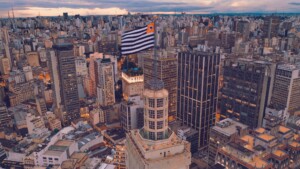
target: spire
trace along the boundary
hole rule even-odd
[[[14,12],[14,10],[12,6],[12,11],[13,19],[15,19]]]
[[[10,12],[8,10],[8,17],[10,20]]]

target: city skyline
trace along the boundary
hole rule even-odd
[[[79,14],[82,15],[118,15],[127,14],[128,12],[135,13],[148,13],[171,14],[183,12],[194,14],[228,13],[277,13],[275,12],[284,13],[297,13],[300,9],[300,3],[295,0],[289,0],[285,1],[277,0],[264,0],[254,3],[252,1],[242,0],[205,0],[201,1],[197,0],[185,0],[175,1],[165,0],[161,1],[155,0],[132,0],[124,2],[123,0],[102,0],[99,2],[95,0],[88,0],[84,1],[76,0],[54,1],[50,2],[45,0],[32,1],[24,0],[15,0],[11,1],[7,0],[1,0],[0,15],[2,17],[12,17],[12,9],[14,12],[14,16],[17,17],[51,16],[57,16],[62,14],[62,12],[67,12],[71,15]]]

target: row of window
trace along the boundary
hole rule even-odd
[[[157,110],[156,116],[158,116],[155,118],[163,118],[164,114],[164,110]],[[155,116],[155,111],[154,110],[150,110],[148,111],[149,115],[149,118],[153,118],[154,120]]]
[[[156,105],[156,107],[163,107],[164,105],[164,99],[162,98],[158,99],[156,99],[157,100]],[[148,103],[149,107],[155,108],[153,107],[155,107],[155,99],[154,99],[149,98],[148,101]]]
[[[163,125],[164,121],[157,121],[157,125],[156,129],[162,129],[163,127]],[[151,129],[155,129],[155,122],[153,121],[149,121],[149,128]]]

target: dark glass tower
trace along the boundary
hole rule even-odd
[[[178,82],[177,105],[177,117],[182,125],[186,125],[197,130],[199,132],[198,143],[198,149],[204,148],[208,145],[209,137],[209,131],[210,127],[214,125],[216,116],[217,103],[218,97],[218,85],[219,71],[220,55],[215,53],[199,52],[180,52],[178,58]]]
[[[77,80],[76,73],[75,62],[75,58],[73,52],[73,45],[68,43],[61,43],[63,44],[59,44],[52,46],[55,50],[55,55],[57,58],[57,63],[58,73],[59,83],[53,85],[60,85],[54,89],[60,89],[61,106],[62,105],[63,106],[63,110],[61,116],[64,125],[66,125],[70,124],[72,120],[77,119],[80,117],[80,108],[78,92]],[[57,93],[59,92],[54,92]]]

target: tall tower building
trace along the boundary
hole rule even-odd
[[[103,59],[97,59],[94,61],[95,67],[95,78],[97,89],[97,99],[99,104],[103,106],[113,105],[115,102],[115,86],[114,71],[113,64],[109,58],[105,58]]]
[[[169,117],[169,122],[175,121],[176,117],[176,105],[177,99],[176,101],[177,95],[177,61],[176,54],[168,53],[164,54],[162,53],[158,58],[157,62],[158,66],[157,69],[158,73],[157,74],[159,79],[163,81],[165,88],[169,93],[169,101],[168,99],[169,105],[168,104],[169,109],[169,113],[168,111]],[[145,56],[143,59],[144,67],[143,65],[144,77],[144,84],[145,88],[149,88],[149,81],[154,78],[152,77],[154,76],[152,72],[153,68],[153,64],[154,58],[150,56]]]
[[[267,62],[260,61],[256,61],[245,59],[226,59],[223,69],[224,85],[221,91],[221,105],[220,103],[221,111],[221,120],[227,118],[231,118],[249,126],[249,128],[253,128],[260,127],[262,123],[264,112],[269,100],[269,94],[272,90],[272,77],[274,73],[275,69],[275,65]]]
[[[278,33],[280,22],[280,18],[277,16],[267,16],[264,20],[263,30],[264,34],[264,37],[269,39],[273,37],[275,37],[279,34]]]
[[[0,127],[6,127],[12,125],[12,120],[8,113],[8,111],[6,106],[0,99]]]
[[[183,52],[179,53],[178,60],[178,77],[177,112],[177,117],[181,124],[188,126],[195,129],[199,132],[198,145],[198,149],[201,149],[208,145],[209,137],[209,130],[215,123],[218,95],[218,85],[219,71],[220,55],[215,53],[202,52],[198,52]]]
[[[80,117],[80,108],[78,92],[77,79],[76,75],[75,58],[73,55],[73,45],[68,43],[61,43],[53,46],[54,51],[50,51],[50,61],[51,75],[53,80],[52,83],[54,89],[55,105],[56,108],[59,109],[58,114],[62,121],[65,126],[71,123],[71,121]]]
[[[171,168],[184,169],[188,169],[191,162],[190,144],[189,143],[178,138],[175,133],[170,130],[168,126],[168,91],[163,88],[163,83],[157,80],[153,80],[150,85],[150,88],[144,90],[144,127],[141,129],[132,130],[127,134],[126,151],[126,167],[129,169],[150,169],[154,168],[167,169]]]
[[[295,112],[300,110],[300,104],[299,106],[300,100],[300,65],[282,64],[283,65],[278,65],[276,70],[275,77],[274,86],[271,99],[270,106],[270,107],[275,109],[278,110],[283,110],[285,109],[289,114],[293,115]]]

